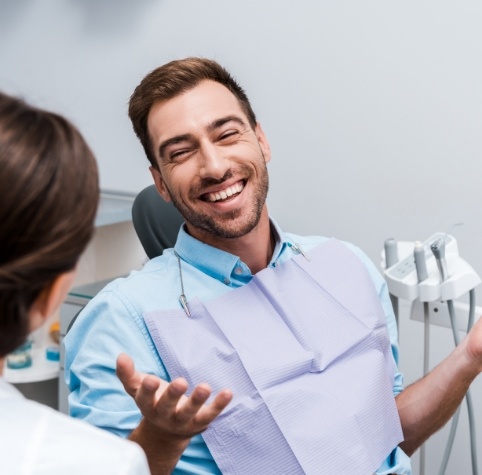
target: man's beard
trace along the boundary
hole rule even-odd
[[[266,165],[265,163],[260,174],[259,181],[254,192],[254,200],[250,210],[242,209],[234,210],[224,213],[222,217],[214,217],[210,215],[196,211],[186,205],[173,193],[168,189],[170,197],[174,205],[180,212],[186,222],[208,234],[220,238],[225,238],[232,239],[241,237],[249,233],[258,225],[266,199],[269,187],[269,180]],[[246,217],[246,221],[241,223],[234,227],[229,226],[242,217]],[[199,185],[200,188],[207,186],[212,185],[212,181],[207,180]],[[231,172],[217,182],[221,183],[232,176]],[[191,194],[198,196],[195,192]]]

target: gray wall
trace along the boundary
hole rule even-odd
[[[482,275],[482,255],[478,241],[482,233],[480,176],[482,171],[482,4],[476,0],[438,0],[393,2],[368,0],[325,1],[247,0],[240,2],[201,0],[91,0],[5,1],[0,2],[0,88],[67,115],[82,129],[99,160],[102,186],[136,192],[151,182],[146,160],[127,119],[125,106],[134,87],[148,71],[169,60],[194,54],[215,58],[232,71],[247,91],[272,146],[270,210],[280,223],[294,232],[330,235],[356,242],[377,264],[384,239],[391,236],[404,240],[423,240],[436,231],[444,231],[458,221],[465,225],[454,230],[462,255]],[[402,324],[402,364],[410,382],[421,367],[421,323],[404,320]],[[435,328],[433,363],[451,350],[449,330]],[[456,449],[454,465],[462,473],[469,473],[467,442],[460,429],[460,450]],[[443,442],[439,434],[440,444],[431,448],[431,464],[436,467]],[[482,408],[477,406],[479,433],[482,439]]]

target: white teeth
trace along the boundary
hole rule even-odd
[[[218,192],[212,193],[207,194],[207,199],[212,202],[214,202],[220,200],[225,199],[233,195],[242,191],[244,186],[241,182],[238,183],[229,187],[224,190]]]

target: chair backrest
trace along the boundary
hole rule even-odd
[[[180,228],[184,220],[182,216],[171,202],[166,202],[159,194],[154,184],[150,185],[141,191],[135,198],[132,209],[132,218],[134,227],[141,243],[149,259],[156,257],[162,254],[163,250],[174,246]]]

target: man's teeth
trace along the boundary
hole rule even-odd
[[[208,201],[214,202],[216,201],[223,200],[237,193],[241,192],[244,186],[241,182],[236,183],[236,184],[229,187],[221,191],[212,193],[208,193],[207,196]]]

